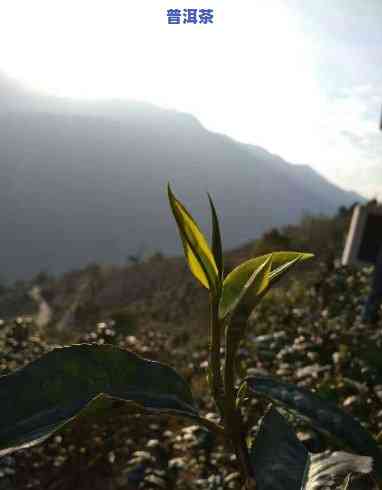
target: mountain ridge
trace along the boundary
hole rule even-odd
[[[204,194],[207,190],[213,195],[221,220],[225,248],[231,248],[254,239],[268,228],[297,222],[304,212],[331,214],[340,206],[363,200],[358,194],[342,190],[315,172],[291,164],[259,147],[242,144],[225,135],[208,131],[194,116],[138,102],[77,102],[23,93],[14,96],[15,108],[10,103],[0,118],[0,200],[2,236],[2,253],[0,259],[0,276],[9,279],[26,278],[43,270],[52,273],[61,273],[94,262],[123,263],[128,256],[143,248],[147,253],[159,251],[165,254],[177,254],[181,252],[165,194],[166,183],[170,180],[175,191],[205,229],[209,226],[208,203]]]

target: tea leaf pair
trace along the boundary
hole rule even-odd
[[[263,295],[287,273],[289,269],[301,261],[311,258],[312,254],[293,252],[278,252],[261,256],[247,261],[237,267],[223,279],[223,267],[222,244],[218,217],[211,196],[208,195],[212,216],[213,231],[212,236],[212,250],[196,222],[184,206],[176,197],[168,184],[168,195],[171,207],[176,221],[183,245],[186,258],[191,271],[204,287],[211,290],[214,295],[219,295],[219,316],[222,320],[228,315],[233,314],[238,305],[244,298],[251,300],[253,307],[260,300]]]

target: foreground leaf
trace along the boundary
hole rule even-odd
[[[331,402],[323,400],[313,393],[308,390],[289,383],[283,382],[271,377],[263,376],[254,376],[246,379],[245,381],[250,392],[255,395],[262,395],[275,402],[281,403],[284,407],[297,413],[307,419],[318,430],[329,434],[340,441],[346,446],[355,452],[359,454],[372,457],[375,463],[375,471],[382,477],[382,454],[376,442],[357,420],[344,412]]]
[[[256,489],[259,490],[300,490],[302,485],[307,465],[309,464],[309,454],[301,442],[299,442],[293,430],[276,409],[271,409],[264,417],[254,444],[251,450],[251,457],[255,478],[257,484]]]
[[[163,411],[176,410],[193,415],[197,415],[191,392],[186,382],[171,367],[144,359],[131,352],[106,345],[81,344],[56,349],[12,374],[0,377],[0,456],[18,449],[39,443],[76,416],[102,394],[137,403],[146,409]]]
[[[183,246],[185,255],[191,271],[204,287],[213,291],[217,290],[219,279],[218,269],[212,252],[205,237],[192,217],[180,201],[174,195],[168,184],[168,195],[171,208],[174,216],[177,223]]]
[[[292,428],[284,418],[276,409],[272,408],[264,417],[254,446],[251,450],[251,458],[254,470],[257,490],[308,490],[333,489],[350,473],[370,473],[372,469],[372,458],[364,456],[358,456],[342,452],[314,454],[310,454],[296,436]]]
[[[268,282],[265,288],[254,288],[252,293],[258,300],[290,270],[297,263],[313,257],[311,254],[296,252],[275,252],[251,259],[243,263],[237,267],[227,275],[223,283],[222,297],[220,302],[219,315],[221,319],[225,318],[228,314],[232,313],[237,306],[239,302],[243,299],[251,285],[251,279],[258,269],[264,265],[267,260],[271,260],[271,267],[269,273]]]

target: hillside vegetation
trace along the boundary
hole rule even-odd
[[[250,317],[246,338],[241,347],[237,368],[241,376],[264,373],[273,374],[316,391],[322,397],[334,401],[357,418],[375,436],[382,431],[382,322],[372,327],[361,324],[360,317],[363,302],[369,290],[371,268],[355,269],[341,267],[339,260],[352,209],[342,208],[334,218],[306,216],[299,225],[270,230],[261,239],[225,254],[226,266],[228,270],[244,259],[273,250],[290,249],[314,252],[317,258],[301,267],[290,280],[267,295]],[[207,295],[194,281],[182,259],[164,257],[158,254],[142,262],[124,267],[110,267],[93,264],[55,279],[41,273],[31,281],[4,287],[0,293],[0,314],[3,318],[0,330],[1,374],[6,374],[38,357],[58,344],[73,342],[110,343],[131,349],[145,357],[162,361],[172,365],[190,381],[194,395],[204,413],[217,417],[208,395],[206,376],[207,346]],[[115,401],[111,410],[80,419],[41,446],[21,451],[0,461],[0,488],[61,490],[78,489],[218,489],[241,488],[234,457],[222,447],[221,442],[202,430],[166,417],[143,417]],[[294,419],[299,436],[312,453],[337,447],[334,440],[329,447],[320,435],[300,420]],[[46,325],[36,325],[37,307],[27,294],[33,284],[39,286],[42,296],[52,309],[52,320]],[[259,398],[247,403],[245,421],[254,431],[268,402]],[[240,323],[247,313],[241,309],[234,320]],[[373,488],[370,481],[364,481],[359,488]]]

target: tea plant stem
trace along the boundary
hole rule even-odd
[[[224,393],[220,358],[221,336],[221,328],[218,313],[219,304],[218,300],[212,293],[210,299],[210,327],[209,338],[210,342],[209,347],[209,378],[212,395],[214,399],[221,416],[224,417]]]
[[[235,360],[236,352],[239,342],[237,334],[234,330],[233,324],[226,326],[226,350],[224,370],[225,408],[225,428],[232,442],[239,463],[241,467],[241,471],[246,481],[251,481],[253,477],[253,472],[245,439],[245,433],[244,426],[240,410],[236,407],[235,386]]]

